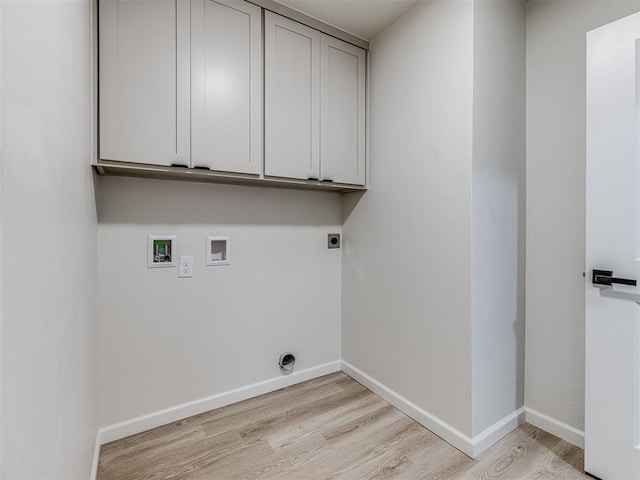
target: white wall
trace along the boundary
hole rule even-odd
[[[370,81],[370,190],[363,196],[351,194],[345,198],[343,270],[343,359],[420,407],[467,434],[471,435],[471,184],[473,37],[473,10],[471,2],[423,1],[372,41]]]
[[[477,435],[522,406],[524,401],[524,273],[525,184],[524,180],[525,156],[525,1],[501,0],[481,0],[474,4],[473,184],[472,309],[473,435]]]
[[[0,72],[0,479],[3,479],[2,454],[3,450],[2,441],[2,335],[3,295],[2,288],[4,275],[2,269],[2,256],[1,254],[3,242],[3,213],[2,202],[4,189],[2,183],[3,176],[2,171],[2,166],[4,154],[3,149],[4,142],[3,131],[4,110],[3,109],[4,102],[3,93],[3,77],[1,69]],[[3,65],[3,37],[0,31],[0,69]],[[2,3],[0,3],[0,26],[2,25],[3,9]]]
[[[96,353],[97,297],[96,220],[93,181],[90,167],[91,145],[91,6],[89,1],[2,1],[1,6],[1,62],[0,66],[2,133],[1,159],[2,217],[2,287],[0,364],[1,395],[2,479],[85,479],[89,477],[97,429],[97,370]]]
[[[281,352],[292,351],[297,355],[296,371],[340,360],[341,250],[327,250],[327,233],[341,232],[341,200],[339,194],[109,177],[100,177],[98,188],[100,306],[100,424],[104,427],[262,381],[282,377],[277,364]],[[177,279],[177,268],[147,269],[147,234],[177,234],[179,254],[195,256],[195,270],[193,279]],[[205,237],[215,235],[231,235],[231,266],[205,266]]]
[[[526,323],[526,385],[525,402],[527,406],[581,430],[584,425],[584,286],[585,222],[585,164],[586,32],[639,10],[639,0],[561,1],[535,1],[528,2],[527,15],[527,134]]]

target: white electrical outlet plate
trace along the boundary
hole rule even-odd
[[[193,273],[194,257],[192,256],[179,256],[179,267],[178,278],[189,278],[193,277]]]

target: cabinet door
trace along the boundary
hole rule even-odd
[[[327,35],[322,34],[321,93],[321,180],[360,185],[365,185],[365,87],[365,51],[359,48]]]
[[[320,79],[320,32],[270,12],[265,13],[265,175],[300,179],[319,178]]]
[[[100,159],[164,165],[179,164],[188,165],[190,155],[189,106],[189,0],[99,0],[100,92]]]
[[[260,174],[262,167],[262,31],[261,8],[242,0],[191,0],[191,56],[192,167],[205,167],[218,171],[254,174]]]

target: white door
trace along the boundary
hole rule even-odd
[[[365,185],[365,64],[366,54],[364,50],[328,35],[322,33],[321,54],[321,141],[320,177],[322,181],[361,185]]]
[[[189,0],[101,0],[99,4],[100,92],[100,159],[162,165],[190,165],[189,60]]]
[[[585,471],[604,480],[640,480],[640,329],[640,288],[614,282],[610,285],[593,286],[593,269],[610,271],[615,279],[640,279],[640,220],[638,91],[640,93],[639,67],[640,14],[636,14],[590,32],[587,39],[587,190],[586,247],[587,283],[586,289],[585,402]],[[603,273],[601,283],[609,283]]]
[[[265,16],[265,175],[269,176],[302,179],[319,179],[320,99],[320,32],[279,15],[266,11]]]
[[[241,0],[191,0],[191,131],[192,149],[191,166],[220,171],[259,175],[262,167],[262,19],[260,7]]]

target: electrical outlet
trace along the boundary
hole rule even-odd
[[[338,232],[334,234],[328,234],[327,247],[327,248],[332,249],[336,249],[340,248],[340,243],[341,236]]]
[[[192,256],[179,256],[179,267],[178,278],[189,278],[193,277],[193,273],[194,257]]]

